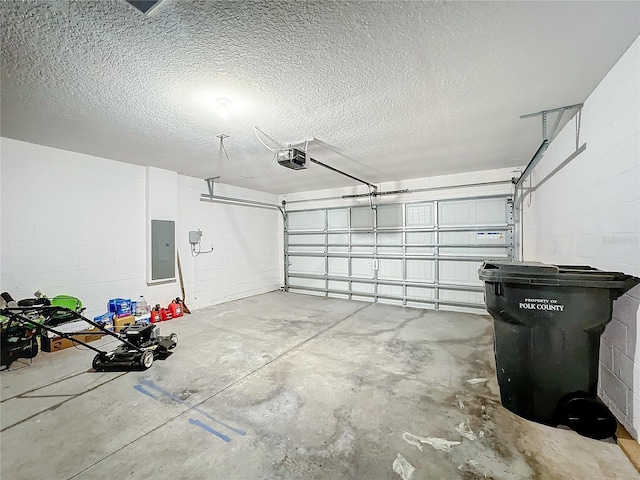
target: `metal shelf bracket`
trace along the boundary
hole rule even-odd
[[[522,119],[538,116],[542,116],[542,141],[547,140],[549,144],[554,138],[558,127],[565,111],[577,108],[582,108],[583,102],[578,104],[575,104],[542,111],[523,115],[519,117]],[[547,123],[547,114],[557,113],[557,115],[550,132],[548,132]]]

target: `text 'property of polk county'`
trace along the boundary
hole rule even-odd
[[[519,303],[519,308],[529,310],[539,310],[554,311],[563,312],[565,307],[564,305],[557,303],[558,301],[554,299],[539,299],[525,298],[524,301]]]

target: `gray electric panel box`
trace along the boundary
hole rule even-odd
[[[175,279],[175,221],[151,220],[151,248],[152,252],[151,259],[151,281]]]

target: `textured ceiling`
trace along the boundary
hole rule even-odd
[[[242,178],[260,173],[274,157],[255,137],[254,125],[271,137],[262,139],[273,147],[315,137],[309,148],[312,157],[374,183],[386,181],[527,164],[541,141],[540,118],[520,120],[522,114],[582,102],[640,33],[640,2],[388,2],[269,1],[261,2],[164,0],[146,16],[123,0],[5,0],[0,3],[2,30],[1,136],[143,165],[150,165],[201,178],[220,175],[222,182],[280,194],[358,184],[313,164],[305,171],[293,171],[274,165],[258,179]],[[219,96],[231,99],[229,118],[221,118],[214,102]],[[216,135],[228,134],[225,144],[231,162],[225,159]]]

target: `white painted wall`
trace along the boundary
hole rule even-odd
[[[586,150],[524,198],[524,259],[558,264],[584,264],[605,270],[620,271],[640,277],[640,39],[634,43],[588,98],[583,106],[579,144],[586,143]],[[636,439],[640,428],[640,357],[638,335],[640,316],[640,287],[636,287],[614,303],[613,320],[606,328],[601,344],[599,395]],[[576,149],[576,124],[572,120],[552,143],[532,175],[531,183],[534,188]]]
[[[105,312],[107,299],[115,297],[136,298],[143,294],[150,304],[165,304],[180,294],[179,282],[152,286],[146,284],[145,168],[100,158],[2,138],[1,143],[1,262],[0,291],[8,291],[16,298],[30,297],[38,288],[49,296],[65,294],[79,297],[87,308],[86,315],[90,317]],[[182,257],[187,295],[187,305],[193,309],[276,289],[279,285],[278,211],[200,202],[200,194],[207,192],[204,180],[177,175],[178,210],[176,243]],[[192,258],[188,241],[188,230],[199,228],[204,232],[203,247],[214,246],[214,253]],[[244,189],[220,186],[228,194],[276,203],[276,196]]]

